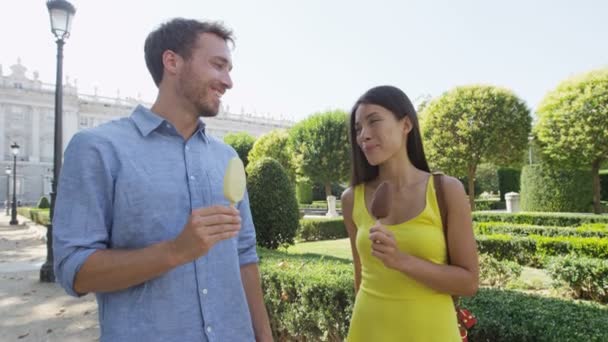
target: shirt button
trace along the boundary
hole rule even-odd
[[[211,326],[208,326],[207,328],[207,332],[210,333],[211,333],[212,329]]]
[[[166,124],[167,129],[168,128],[171,128],[171,125],[170,124]]]
[[[188,150],[189,150],[189,146],[186,146],[185,149]]]
[[[202,292],[205,296],[208,292],[208,290],[207,289],[203,289]]]
[[[190,176],[191,181],[192,180],[195,180],[195,176]]]

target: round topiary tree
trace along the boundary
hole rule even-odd
[[[546,164],[533,164],[523,168],[521,176],[521,209],[525,211],[568,212],[588,212],[592,207],[592,183],[591,172],[588,170],[557,170]]]
[[[37,205],[37,208],[42,209],[48,209],[50,208],[50,204],[48,198],[44,196],[42,197],[41,197]]]
[[[471,208],[474,209],[475,181],[479,165],[483,163],[491,163],[499,167],[511,165],[520,161],[528,144],[528,138],[531,128],[532,119],[528,108],[523,100],[519,98],[510,90],[498,87],[482,85],[455,87],[427,104],[421,114],[421,126],[426,154],[431,168],[440,170],[458,177],[467,177],[467,191]]]
[[[548,93],[537,109],[538,122],[535,128],[535,133],[543,154],[549,161],[557,165],[575,168],[582,167],[587,167],[591,169],[593,191],[594,213],[601,213],[600,202],[600,179],[599,172],[603,164],[608,161],[608,68],[604,68],[570,78],[559,84],[557,88]]]
[[[295,235],[299,225],[299,210],[293,186],[290,181],[286,172],[276,160],[269,158],[262,158],[249,166],[248,182],[248,189],[253,220],[256,228],[258,246],[275,249],[283,245],[293,244]]]
[[[224,138],[224,142],[229,145],[233,147],[236,151],[240,159],[243,161],[244,167],[248,167],[247,166],[249,162],[248,155],[253,146],[255,142],[255,138],[247,133],[243,132],[233,133],[227,134]]]
[[[291,183],[295,185],[296,179],[296,169],[293,154],[289,141],[289,135],[287,131],[280,129],[276,129],[265,134],[258,138],[249,152],[249,160],[253,165],[257,161],[266,157],[276,160],[286,171]]]

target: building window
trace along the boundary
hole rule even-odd
[[[79,120],[79,124],[80,128],[84,128],[91,127],[94,125],[94,119],[90,117],[82,116],[81,116]]]
[[[23,195],[24,193],[24,188],[25,184],[24,177],[20,176],[17,176],[16,181],[16,196],[18,197]],[[11,190],[12,192],[12,187]]]
[[[52,176],[44,176],[43,181],[43,195],[45,196],[49,196],[51,192],[52,186]]]

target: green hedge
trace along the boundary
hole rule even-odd
[[[548,237],[538,236],[520,237],[508,235],[497,234],[495,235],[480,235],[476,237],[479,252],[489,254],[499,260],[511,260],[523,265],[542,266],[546,264],[548,256],[555,256],[573,254],[595,258],[608,258],[608,239],[595,237],[589,238],[567,237]]]
[[[515,213],[500,213],[478,212],[473,212],[473,221],[478,222],[503,222],[532,225],[553,226],[560,226],[564,227],[579,226],[583,224],[594,223],[608,223],[608,215],[579,214],[538,212],[534,213],[527,212]]]
[[[306,241],[328,240],[346,238],[348,235],[342,218],[336,218],[332,219],[300,219],[300,226],[297,235],[299,239]]]
[[[521,209],[525,211],[566,212],[590,212],[592,208],[593,193],[592,192],[592,181],[591,172],[587,170],[556,170],[544,164],[527,165],[523,169],[521,177]]]
[[[290,255],[283,253],[260,250],[260,260],[261,276],[265,299],[276,340],[282,340],[289,337],[305,338],[310,341],[340,341],[346,336],[354,302],[353,268],[351,262],[329,257]]]
[[[50,224],[50,220],[49,213],[50,209],[41,209],[29,207],[18,207],[17,210],[18,215],[22,216],[28,219],[37,224],[41,225],[45,225],[45,226]]]
[[[562,236],[585,237],[599,237],[608,238],[608,229],[603,225],[601,227],[588,227],[582,226],[578,228],[570,227],[557,227],[549,226],[527,225],[498,222],[474,222],[474,230],[477,235],[506,234],[510,235],[521,236],[539,235],[551,237]]]
[[[497,171],[500,196],[500,201],[505,201],[505,194],[511,192],[520,192],[520,181],[521,171],[518,169],[506,168],[502,168]]]
[[[608,308],[596,303],[589,303],[536,296],[508,290],[488,289],[481,289],[475,297],[462,299],[464,306],[472,311],[478,319],[478,324],[470,331],[469,341],[473,342],[478,341],[537,341],[542,342],[547,341],[573,342],[588,341],[608,341]]]
[[[502,201],[495,200],[489,199],[475,199],[475,210],[481,211],[488,210],[502,210],[506,209],[506,202]]]
[[[501,261],[487,254],[480,254],[479,257],[480,272],[479,276],[481,284],[486,284],[495,287],[504,287],[511,281],[517,279],[521,274],[523,269],[521,265],[511,261]]]
[[[34,222],[40,225],[45,225],[45,226],[50,224],[50,216],[49,218],[50,210],[48,209],[34,209],[30,210],[30,219]]]
[[[567,256],[565,257],[557,257],[552,260],[550,266],[548,267],[549,273],[558,286],[565,283],[575,298],[589,299],[605,303],[608,303],[608,260],[592,258],[586,258],[575,256]]]
[[[338,259],[293,255],[260,249],[260,264],[263,290],[276,340],[305,341],[342,341],[346,336],[354,302],[353,275],[352,263]],[[490,289],[480,289],[476,296],[469,298],[463,298],[464,307],[471,309],[478,319],[478,324],[470,333],[470,341],[608,341],[608,330],[606,326],[607,308],[596,304],[528,295],[513,291]]]

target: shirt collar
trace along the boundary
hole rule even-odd
[[[151,132],[155,130],[164,123],[168,121],[167,120],[145,107],[139,104],[134,110],[131,116],[132,119],[142,135],[147,137]],[[199,120],[198,126],[194,134],[200,134],[201,138],[206,142],[208,141],[206,134],[206,124],[201,120]]]
[[[131,116],[131,118],[140,132],[144,136],[148,135],[162,124],[166,120],[148,109],[141,105],[138,105],[135,109]]]

